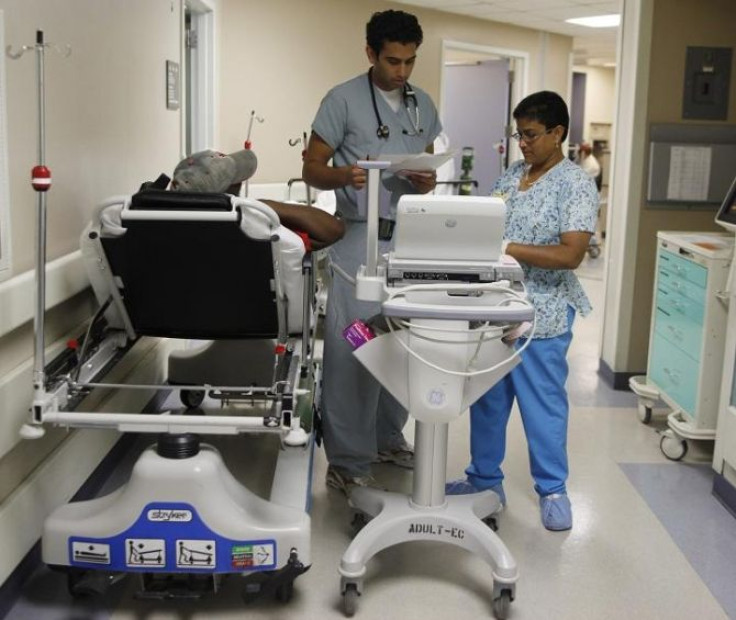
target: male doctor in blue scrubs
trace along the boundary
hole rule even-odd
[[[413,468],[413,449],[401,434],[408,412],[353,358],[351,346],[342,338],[342,331],[355,319],[367,319],[380,313],[380,304],[356,300],[354,286],[347,278],[354,278],[360,264],[365,262],[366,214],[365,187],[368,173],[356,165],[358,160],[377,159],[382,155],[433,152],[432,146],[441,129],[436,109],[428,95],[408,82],[424,35],[416,17],[402,11],[388,10],[373,14],[366,28],[366,52],[371,66],[369,71],[331,89],[323,99],[312,126],[312,132],[303,163],[303,177],[308,184],[321,190],[336,190],[337,211],[347,225],[345,237],[329,249],[332,277],[328,294],[324,342],[323,425],[325,448],[329,464],[326,483],[348,495],[355,486],[378,486],[371,474],[371,463],[383,462]],[[390,251],[396,203],[402,194],[426,193],[435,189],[435,174],[396,175],[383,173],[380,198],[379,253]]]

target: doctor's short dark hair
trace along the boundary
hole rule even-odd
[[[563,143],[567,136],[570,122],[569,113],[566,103],[557,93],[550,91],[539,91],[524,98],[514,109],[513,116],[514,120],[528,119],[542,123],[548,130],[560,125],[565,129],[562,138]]]
[[[403,44],[415,43],[419,47],[423,40],[423,32],[417,18],[412,14],[397,10],[388,10],[374,13],[366,26],[366,42],[378,56],[385,42],[397,42]]]

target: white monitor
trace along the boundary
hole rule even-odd
[[[399,259],[446,261],[476,261],[491,262],[499,260],[502,249],[506,209],[504,201],[497,197],[417,195],[405,195],[400,198],[397,209],[395,239],[393,257]]]

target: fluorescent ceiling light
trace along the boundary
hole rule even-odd
[[[594,28],[617,27],[620,23],[620,14],[613,14],[609,15],[602,15],[587,17],[567,19],[565,22]]]

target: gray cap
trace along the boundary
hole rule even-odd
[[[174,170],[172,184],[172,189],[180,191],[207,192],[224,192],[235,183],[239,183],[253,176],[257,167],[257,159],[252,150],[241,150],[228,155],[212,150],[205,150],[193,154],[181,161]]]

